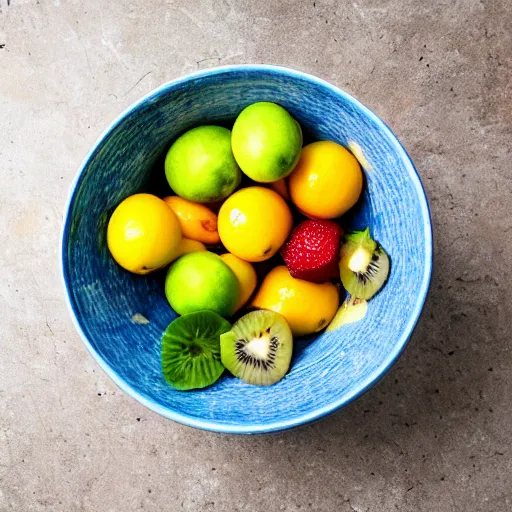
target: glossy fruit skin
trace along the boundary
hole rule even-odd
[[[293,170],[299,159],[302,146],[302,131],[297,121],[282,106],[269,102],[259,102],[246,107],[239,115],[234,124],[232,132],[232,147],[235,158],[242,171],[252,180],[263,183],[274,182],[286,177]]]
[[[166,196],[163,200],[174,212],[178,218],[182,231],[184,237],[192,240],[196,240],[205,244],[216,244],[220,242],[220,239],[217,228],[217,215],[209,208],[203,204],[190,201],[177,196]]]
[[[282,179],[277,181],[270,184],[270,187],[280,195],[286,200],[290,200],[290,198],[288,190],[287,180],[286,179]]]
[[[239,286],[237,278],[231,269],[223,262],[219,256],[207,250],[186,254],[175,261],[168,271],[165,283],[165,294],[170,305],[180,315],[203,310],[212,311],[226,318],[232,315],[238,302],[239,296]]]
[[[107,230],[107,243],[112,256],[119,265],[129,271],[138,274],[146,274],[163,267],[175,259],[179,254],[179,248],[182,237],[180,225],[176,216],[162,200],[154,195],[141,193],[130,196],[120,203],[111,216]]]
[[[309,217],[315,219],[333,219],[342,215],[355,205],[361,194],[363,183],[363,174],[358,161],[346,148],[332,141],[319,141],[309,144],[303,148],[299,162],[288,179],[290,197],[299,210]]]
[[[178,249],[178,254],[176,257],[176,259],[182,255],[200,251],[206,251],[206,246],[201,242],[187,238],[183,237],[182,238],[180,245]]]
[[[336,313],[339,305],[339,295],[336,286],[331,283],[314,283],[293,278],[285,266],[279,266],[270,271],[263,281],[255,297],[251,302],[251,307],[276,311],[285,317],[291,329],[294,336],[301,336],[320,331],[328,325]]]
[[[224,127],[207,125],[191,129],[178,138],[172,145],[166,156],[165,163],[165,174],[170,186],[176,194],[185,199],[201,203],[210,203],[226,198],[237,188],[241,180],[241,172],[234,158],[231,148],[231,132]]]
[[[292,215],[288,206],[282,197],[277,193],[267,188],[256,186],[243,189],[236,192],[226,200],[219,211],[218,222],[218,228],[221,241],[229,252],[242,259],[251,262],[257,262],[267,260],[277,253],[287,238],[292,228]]]
[[[294,278],[315,282],[324,282],[339,276],[339,268],[338,263],[342,230],[340,226],[331,220],[305,220],[296,227],[281,250],[281,254],[290,273]]]
[[[245,305],[255,291],[257,284],[257,275],[255,270],[251,263],[241,259],[231,253],[227,253],[220,256],[223,261],[229,266],[236,276],[238,280],[240,289],[240,293],[238,302],[235,308],[235,312],[237,311]]]

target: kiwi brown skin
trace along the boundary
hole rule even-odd
[[[256,310],[245,315],[234,324],[231,330],[220,337],[222,363],[232,374],[250,384],[266,386],[271,385],[281,380],[288,371],[292,355],[293,341],[291,330],[283,316],[272,311]]]

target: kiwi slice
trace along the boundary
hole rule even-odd
[[[263,310],[257,310],[249,313],[240,318],[233,326],[231,330],[220,337],[222,363],[233,375],[250,384],[266,386],[273,384],[282,379],[288,370],[292,354],[293,342],[292,333],[285,318],[277,312]]]
[[[229,322],[217,314],[211,311],[199,311],[176,318],[167,328],[162,337],[162,366],[163,374],[167,382],[178,390],[187,390],[207,387],[215,382],[220,377],[224,370],[220,355],[220,335],[230,330],[231,326]]]
[[[380,244],[371,238],[369,228],[363,231],[359,231],[346,235],[340,251],[340,260],[339,265],[341,281],[343,285],[349,294],[357,298],[367,300],[374,296],[384,284],[388,276],[390,263],[388,256]]]

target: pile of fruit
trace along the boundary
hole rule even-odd
[[[270,385],[282,379],[289,369],[294,338],[357,320],[366,314],[366,303],[385,283],[389,270],[389,259],[382,247],[371,238],[369,230],[344,234],[340,219],[358,201],[363,185],[363,172],[356,158],[344,147],[332,141],[317,141],[303,147],[302,128],[288,111],[275,103],[259,102],[246,107],[236,119],[231,131],[224,127],[207,125],[191,129],[179,137],[170,147],[165,160],[165,175],[174,195],[162,199],[152,194],[135,194],[121,202],[110,218],[107,233],[108,248],[116,262],[128,271],[143,275],[169,266],[165,279],[165,293],[170,305],[179,316],[168,327],[162,337],[162,367],[165,378],[176,390],[202,388],[214,383],[227,368],[234,376],[254,385]],[[348,295],[340,308],[341,283]]]

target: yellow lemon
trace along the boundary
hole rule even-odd
[[[207,244],[216,244],[220,242],[219,235],[217,229],[217,216],[213,211],[203,204],[193,202],[178,196],[168,196],[163,199],[166,203],[174,212],[178,218],[182,231],[184,237]]]
[[[355,205],[362,191],[363,179],[362,171],[358,161],[346,148],[332,141],[320,141],[309,144],[303,148],[299,162],[288,179],[289,193],[294,204],[307,216],[319,219],[329,219],[338,217],[342,215]]]
[[[269,259],[278,251],[290,233],[292,226],[292,214],[284,199],[275,191],[262,187],[255,186],[239,190],[227,199],[220,208],[218,219],[218,228],[221,241],[229,252],[246,261],[257,262]]]
[[[234,310],[237,311],[246,304],[256,288],[257,282],[257,274],[252,264],[229,253],[227,253],[220,256],[223,261],[231,268],[238,280],[240,287],[240,293],[238,302]]]
[[[250,305],[255,308],[272,310],[284,316],[290,327],[294,336],[301,336],[319,331],[324,328],[330,323],[337,311],[339,302],[338,290],[333,283],[315,283],[293,278],[285,266],[279,266],[272,269],[265,278]]]
[[[163,200],[153,195],[140,193],[130,196],[119,204],[110,218],[107,230],[107,241],[108,247],[113,257],[119,265],[133,273],[146,274],[162,267],[174,260],[179,254],[179,248],[182,237],[180,225],[176,216]]]

